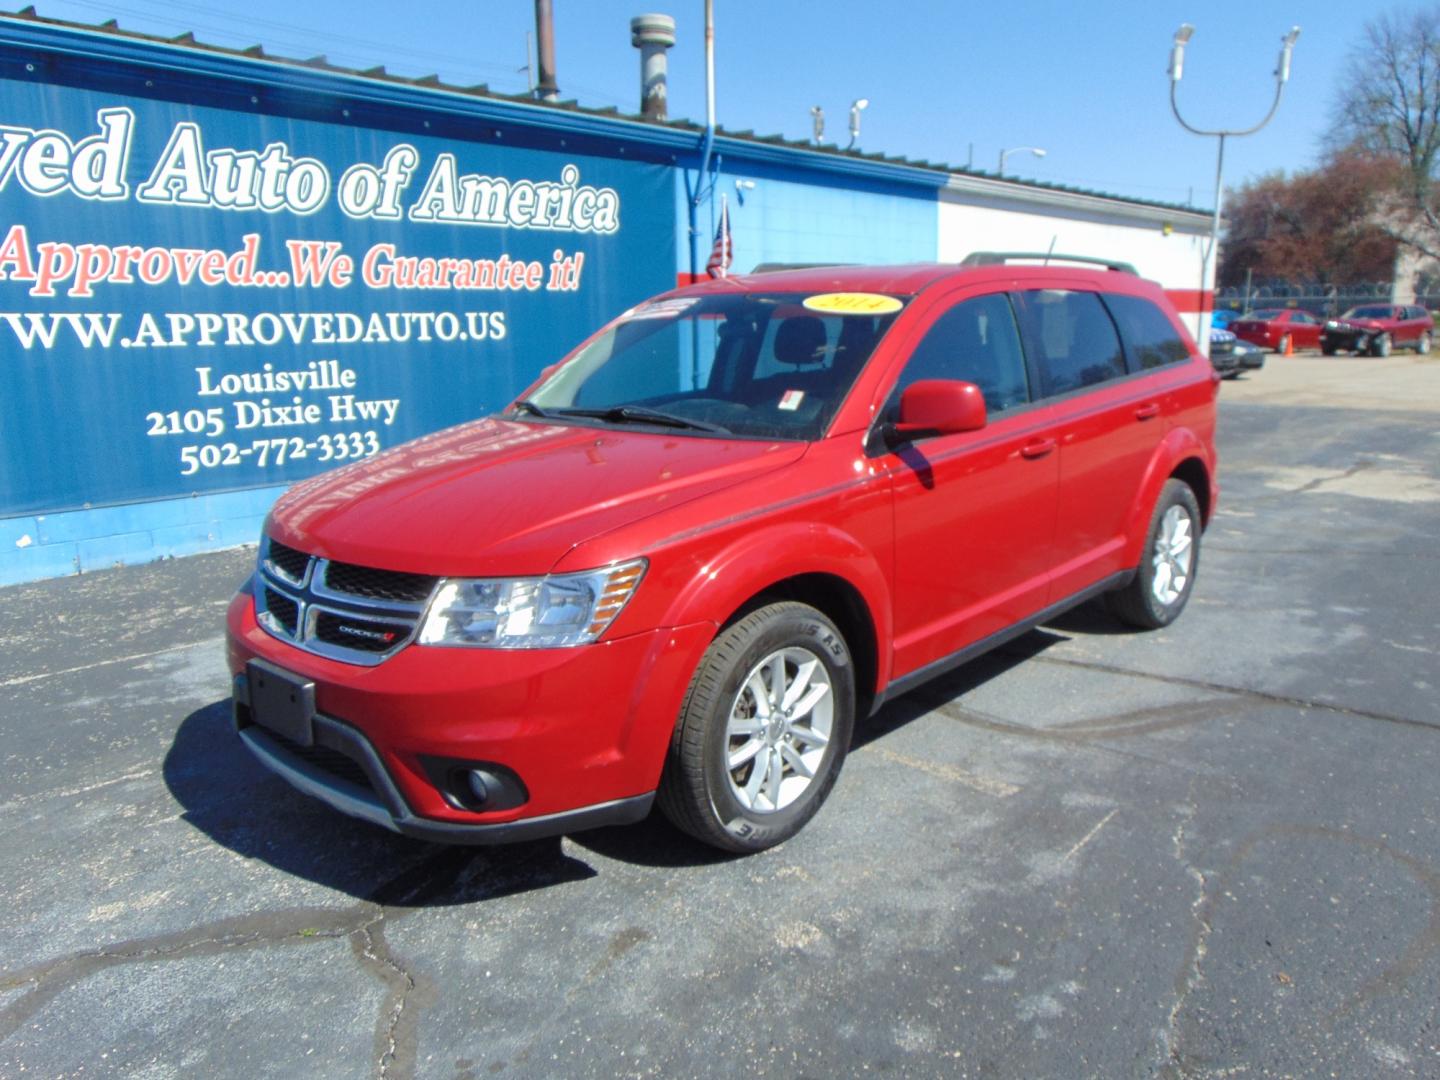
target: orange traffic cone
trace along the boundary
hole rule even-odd
[[[1293,335],[1286,335],[1285,342],[1285,349],[1283,355],[1288,358],[1294,356]]]

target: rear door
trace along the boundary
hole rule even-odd
[[[1190,354],[1159,309],[1140,297],[1113,297],[1114,314],[1099,292],[1068,287],[1030,290],[1018,296],[1027,348],[1041,392],[1054,410],[1060,462],[1054,568],[1048,602],[1058,603],[1122,570],[1129,522],[1144,473],[1169,423],[1173,405],[1163,367]],[[1152,320],[1143,305],[1164,323],[1174,344],[1153,350],[1148,368],[1138,346],[1128,360],[1115,319],[1135,324],[1137,338],[1147,337],[1141,326]],[[1160,336],[1153,326],[1148,337]]]
[[[1019,621],[1044,607],[1053,548],[1058,457],[1051,410],[1036,404],[1011,301],[1004,291],[941,300],[884,395],[880,422],[894,422],[904,388],[921,379],[947,378],[976,383],[986,396],[987,426],[977,431],[918,439],[901,444],[872,440],[873,466],[886,470],[892,486],[895,523],[893,578],[893,677],[905,676]]]

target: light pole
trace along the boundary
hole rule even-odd
[[[1000,152],[997,174],[1003,177],[1006,161],[1010,155],[1022,152],[1028,152],[1040,158],[1044,158],[1048,152],[1044,149],[1035,147],[1020,147],[1009,149],[1005,149]]]
[[[1182,127],[1194,134],[1218,139],[1213,217],[1210,239],[1202,255],[1200,287],[1201,296],[1200,329],[1203,335],[1206,311],[1204,304],[1205,284],[1209,263],[1217,248],[1223,196],[1222,178],[1225,143],[1227,137],[1248,135],[1259,131],[1272,119],[1279,106],[1285,85],[1289,78],[1292,52],[1301,29],[1295,25],[1282,39],[1282,46],[1274,73],[1276,80],[1275,95],[1269,110],[1257,124],[1246,129],[1230,130],[1205,130],[1193,126],[1182,117],[1176,99],[1177,86],[1183,75],[1184,50],[1195,30],[1192,24],[1182,24],[1174,36],[1169,64],[1170,102],[1173,114]],[[1210,352],[1207,340],[1203,345],[1207,356]]]
[[[851,103],[849,115],[849,130],[850,140],[846,150],[853,148],[860,135],[860,112],[868,107],[869,103],[868,98],[860,98]]]
[[[822,143],[824,134],[824,112],[821,106],[818,105],[811,107],[810,112],[812,119],[812,135],[814,144],[818,146]]]

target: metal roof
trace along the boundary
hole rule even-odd
[[[569,128],[577,120],[592,134],[600,134],[597,125],[621,124],[627,136],[675,152],[690,152],[697,148],[704,126],[688,119],[656,120],[610,107],[587,107],[572,99],[544,103],[528,95],[503,94],[483,84],[463,86],[442,82],[437,74],[408,78],[389,73],[383,65],[359,70],[331,64],[324,55],[301,59],[270,54],[260,43],[240,50],[203,42],[189,31],[170,37],[123,30],[114,19],[94,25],[40,16],[31,5],[14,14],[0,13],[0,26],[21,24],[121,43],[135,43],[235,61],[259,62],[289,68],[298,75],[318,73],[371,83],[376,87],[438,92],[525,110],[516,120]],[[775,163],[805,166],[930,187],[954,187],[956,178],[973,178],[993,193],[1049,192],[1209,218],[1209,212],[1190,206],[1135,198],[1059,184],[1004,177],[986,171],[927,160],[844,149],[834,144],[814,144],[773,135],[757,135],[751,130],[732,130],[716,125],[717,146],[728,143],[730,150]],[[48,34],[45,44],[56,45],[60,39]],[[142,60],[130,50],[125,59]]]

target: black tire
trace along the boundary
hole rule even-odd
[[[1169,479],[1163,487],[1151,518],[1140,562],[1134,577],[1128,585],[1106,594],[1107,605],[1113,614],[1123,622],[1140,629],[1159,629],[1172,623],[1183,610],[1193,589],[1200,556],[1201,515],[1197,498],[1189,485],[1180,480]],[[1156,588],[1160,562],[1157,558],[1157,549],[1167,515],[1174,507],[1188,520],[1190,542],[1188,549],[1188,570],[1176,596],[1167,602],[1158,595]]]
[[[658,802],[665,815],[680,829],[707,844],[730,852],[753,853],[776,845],[796,834],[816,813],[836,781],[851,741],[855,715],[854,669],[848,646],[839,630],[822,612],[802,603],[782,602],[760,607],[724,629],[711,644],[693,676],[683,704],[659,787]],[[798,744],[773,731],[754,734],[738,748],[732,747],[731,718],[735,712],[743,716],[755,702],[752,675],[768,688],[774,684],[759,667],[779,655],[788,680],[791,660],[806,654],[819,661],[830,689],[795,721],[810,717],[812,736],[821,730],[821,713],[828,695],[828,727],[822,751],[801,736],[812,777],[789,802],[777,798],[775,807],[758,807],[763,789],[747,807],[735,771],[755,780],[762,756],[772,754],[765,740],[777,737],[787,742],[793,759]],[[803,777],[777,746],[773,752],[781,770],[777,790]],[[729,766],[730,753],[745,750],[753,741],[767,745],[732,772]],[[769,773],[759,779],[771,787]],[[763,725],[763,716],[749,718]]]
[[[1322,353],[1326,356],[1336,356],[1338,349],[1334,345],[1322,345]]]
[[[1372,341],[1370,348],[1371,355],[1378,358],[1383,358],[1388,357],[1391,353],[1392,343],[1390,334],[1381,334]]]

